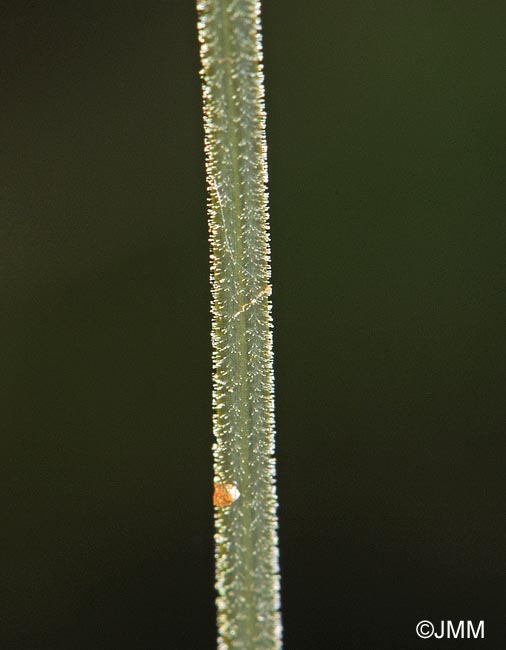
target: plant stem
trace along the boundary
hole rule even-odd
[[[265,123],[259,0],[201,0],[198,4],[204,98],[204,110],[211,252],[212,309],[214,466],[216,483],[236,486],[241,494],[233,504],[215,509],[216,570],[219,650],[280,650],[281,641],[275,476],[272,335],[270,297],[270,254],[267,211]]]

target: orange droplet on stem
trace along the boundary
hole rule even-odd
[[[239,490],[234,484],[214,482],[213,504],[217,507],[227,507],[231,505],[239,498],[240,494]]]

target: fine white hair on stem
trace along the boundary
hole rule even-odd
[[[221,486],[215,504],[216,577],[218,618],[218,650],[280,650],[281,646],[276,485],[275,486],[273,375],[270,258],[268,212],[264,96],[259,0],[199,0],[198,5],[204,104],[206,167],[209,198],[209,225],[211,249],[214,467],[215,485]],[[241,497],[236,499],[222,486],[233,486]]]

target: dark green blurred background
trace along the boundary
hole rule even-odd
[[[264,18],[272,227],[279,478],[284,617],[287,649],[406,650],[413,648],[503,648],[505,600],[505,362],[506,232],[505,217],[506,3],[490,1],[280,1],[265,3]],[[0,633],[1,650],[201,650],[214,648],[209,286],[202,123],[195,8],[191,1],[141,2],[17,2],[1,3],[0,255],[2,362],[2,525]],[[413,628],[420,619],[486,620],[485,641],[419,641]]]

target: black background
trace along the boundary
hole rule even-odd
[[[406,650],[410,648],[504,648],[505,451],[504,436],[506,240],[505,209],[506,3],[497,1],[280,1],[264,5],[272,233],[283,614],[287,649]],[[0,240],[2,375],[0,380],[3,470],[0,635],[2,650],[211,649],[215,646],[211,486],[210,325],[202,118],[195,8],[192,2],[30,2],[1,3],[1,93]],[[485,641],[420,641],[414,631],[419,619],[485,620]]]

